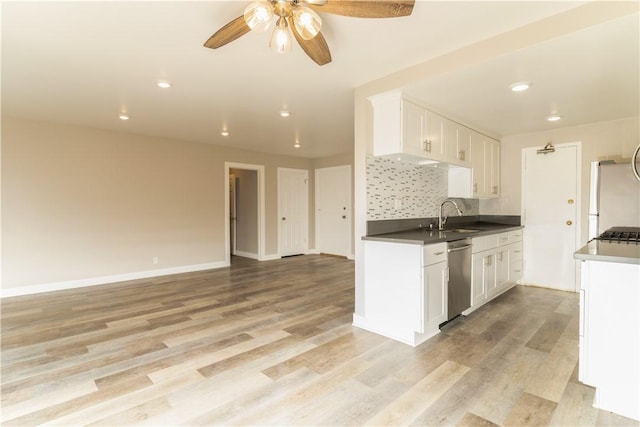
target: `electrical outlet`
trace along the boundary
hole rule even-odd
[[[152,259],[153,264],[158,264],[159,260],[157,256],[154,256]]]
[[[402,200],[400,199],[394,199],[394,208],[395,210],[399,210],[402,209]]]

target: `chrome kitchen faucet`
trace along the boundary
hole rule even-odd
[[[447,202],[452,203],[456,210],[458,214],[458,216],[462,216],[462,212],[459,208],[455,201],[448,199],[447,199],[441,203],[439,211],[438,222],[438,230],[442,230],[447,221],[448,217],[443,217],[443,207]]]

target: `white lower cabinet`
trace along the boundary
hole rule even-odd
[[[517,281],[522,277],[522,230],[472,238],[472,273],[471,296],[471,307],[462,314],[469,314],[490,300],[514,286]]]
[[[439,325],[448,320],[448,292],[449,272],[446,242],[425,245],[371,240],[364,240],[364,282],[362,315],[354,315],[353,325],[415,346],[440,333]],[[512,272],[522,264],[522,230],[472,238],[472,262],[471,307],[462,314],[468,314],[514,285],[517,275]]]
[[[581,262],[580,318],[579,333],[579,380],[588,385],[595,387],[594,407],[640,421],[640,265],[598,261],[594,260]]]
[[[427,333],[430,331],[437,333],[440,324],[447,321],[448,295],[448,266],[446,261],[423,267],[424,288],[423,299],[423,312],[424,316],[423,321],[423,333]]]
[[[354,316],[354,325],[386,336],[411,345],[416,346],[440,332],[439,325],[447,320],[448,286],[447,243],[438,243],[424,246],[420,245],[375,241],[365,241],[365,269],[364,316]]]

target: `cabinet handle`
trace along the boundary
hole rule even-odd
[[[458,152],[458,159],[464,161],[465,159],[465,150],[462,150]]]
[[[428,140],[423,141],[423,151],[430,153],[431,153],[432,150],[431,141],[427,139]]]
[[[493,186],[492,189],[492,193],[494,194],[498,194],[498,186]]]
[[[478,190],[478,185],[479,184],[475,183],[473,185],[473,193],[476,194]]]
[[[434,252],[434,255],[440,255],[444,254],[444,251],[439,251],[441,252]]]
[[[518,250],[514,250],[515,253],[519,253],[522,252]]]

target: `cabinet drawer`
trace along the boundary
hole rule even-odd
[[[498,236],[497,233],[492,235],[484,236],[472,238],[472,253],[476,253],[495,248],[499,245],[497,244],[498,240]]]
[[[523,239],[523,230],[521,229],[517,230],[515,230],[508,233],[510,242],[521,242]]]
[[[523,257],[523,251],[522,242],[515,242],[517,243],[513,243],[508,246],[509,252],[509,261],[512,262],[517,261],[521,261]]]
[[[523,276],[523,264],[522,260],[518,261],[515,261],[510,263],[509,280],[511,281],[515,281],[520,280]]]
[[[425,266],[445,261],[447,260],[447,243],[440,243],[436,244],[428,245],[423,246],[423,266]]]
[[[510,233],[506,232],[502,233],[497,234],[497,238],[498,246],[503,246],[508,244],[509,242],[510,244]]]

